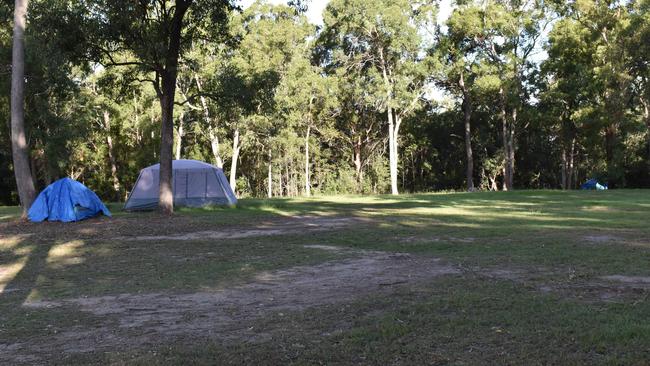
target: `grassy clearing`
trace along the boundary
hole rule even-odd
[[[649,287],[642,283],[625,284],[602,279],[609,274],[650,278],[650,190],[615,190],[603,192],[524,191],[501,193],[462,193],[364,197],[346,196],[305,199],[241,200],[238,208],[181,209],[172,220],[152,213],[130,214],[119,211],[119,205],[110,205],[115,217],[70,224],[47,223],[40,225],[16,222],[17,208],[0,207],[0,297],[0,348],[28,341],[45,346],[32,357],[56,357],[71,363],[183,364],[190,360],[196,363],[314,364],[323,363],[356,364],[559,364],[642,364],[650,358]],[[120,314],[92,315],[73,307],[31,308],[22,304],[32,301],[150,293],[185,294],[231,288],[286,269],[363,256],[365,252],[348,248],[435,257],[460,269],[462,273],[434,278],[423,283],[397,285],[393,292],[362,293],[357,300],[296,310],[269,311],[246,323],[259,337],[232,340],[207,335],[163,337],[164,331],[152,334],[149,344],[109,349],[72,349],[62,354],[48,354],[48,338],[73,329],[81,331],[101,327],[122,331]],[[211,238],[209,232],[243,233],[263,230],[252,236]],[[328,227],[326,219],[336,217],[350,218],[346,225]],[[181,240],[174,235],[203,231],[207,237]],[[136,241],[133,236],[164,236],[165,240]],[[126,336],[137,336],[143,330],[135,326]],[[322,250],[317,246],[347,248],[342,251]],[[297,224],[306,218],[315,220],[313,225]]]

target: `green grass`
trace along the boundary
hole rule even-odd
[[[36,309],[21,306],[27,300],[51,300],[132,293],[186,293],[232,287],[255,280],[262,273],[338,260],[355,254],[347,251],[331,252],[304,247],[310,244],[435,256],[464,270],[461,274],[433,279],[428,283],[397,288],[391,296],[369,294],[342,304],[321,306],[255,320],[255,327],[274,336],[246,342],[228,342],[217,339],[152,340],[151,346],[96,353],[77,353],[64,356],[65,363],[170,364],[454,364],[645,364],[650,357],[649,287],[631,288],[602,284],[602,275],[650,276],[650,190],[613,190],[604,192],[519,191],[506,192],[426,194],[394,196],[349,196],[271,199],[242,199],[237,208],[180,209],[171,220],[152,213],[124,213],[118,203],[109,205],[115,218],[68,224],[17,224],[18,208],[0,206],[0,285],[12,291],[0,292],[0,344],[39,340],[33,337],[72,327],[91,328],[119,323],[119,318],[94,316],[68,308]],[[248,230],[261,225],[286,222],[293,216],[355,217],[354,224],[323,231],[289,231],[281,235],[212,240],[126,241],[113,238],[128,235],[163,235],[191,231]],[[527,274],[520,278],[496,278],[484,275],[497,269]],[[600,296],[603,292],[614,293],[611,299]]]

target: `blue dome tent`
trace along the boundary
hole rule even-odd
[[[41,192],[32,205],[28,212],[28,217],[31,222],[41,222],[45,220],[52,221],[71,222],[83,220],[98,215],[100,213],[110,217],[111,215],[108,209],[94,192],[81,183],[69,178],[63,178],[52,183]]]
[[[580,188],[583,190],[607,190],[609,186],[605,185],[601,185],[596,179],[591,179],[586,182],[582,184]]]

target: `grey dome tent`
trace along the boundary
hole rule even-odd
[[[214,166],[204,162],[193,160],[174,160],[172,165],[173,173],[172,187],[173,187],[174,206],[181,206],[200,207],[208,205],[236,205],[237,200],[222,170]],[[141,170],[138,178],[125,204],[124,209],[129,211],[142,210],[149,210],[157,208],[159,197],[159,177],[160,165],[156,164]]]

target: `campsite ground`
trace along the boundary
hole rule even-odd
[[[605,192],[524,191],[500,193],[470,193],[359,197],[353,196],[304,199],[241,200],[238,209],[181,210],[170,219],[153,213],[126,214],[113,204],[114,217],[69,224],[17,222],[17,208],[0,207],[0,364],[33,363],[98,364],[433,364],[645,364],[650,357],[650,190],[614,190]]]

